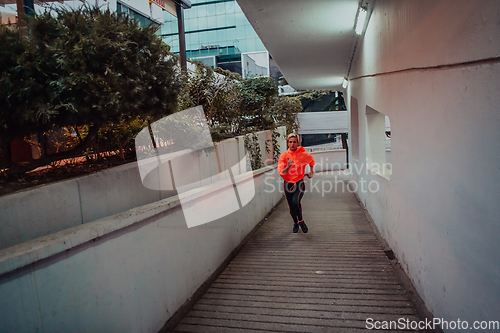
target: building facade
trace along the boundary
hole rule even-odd
[[[186,53],[187,59],[198,60],[212,67],[220,67],[240,74],[244,77],[248,75],[259,75],[272,76],[278,78],[281,74],[258,36],[235,0],[193,0],[191,9],[184,10],[185,21]],[[177,18],[165,11],[161,37],[170,46],[173,53],[179,54],[179,39]]]
[[[58,2],[54,1],[44,2],[36,2],[34,5],[35,14],[40,14],[48,10],[53,10],[61,8],[76,9],[86,5],[95,5],[103,9],[108,9],[112,12],[123,13],[133,18],[138,22],[140,26],[146,26],[150,24],[154,24],[160,26],[163,22],[163,11],[161,7],[147,0],[106,0],[86,1],[73,0]],[[7,3],[2,7],[0,7],[0,15],[3,24],[7,24],[9,19],[11,23],[17,22],[17,5],[14,3]]]

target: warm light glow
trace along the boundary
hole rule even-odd
[[[359,10],[357,22],[355,32],[357,33],[355,34],[361,35],[362,33],[366,18],[366,14],[367,14],[366,10],[360,7]]]
[[[346,88],[348,84],[348,80],[345,78],[344,77],[342,84],[342,88],[346,89],[344,88]]]

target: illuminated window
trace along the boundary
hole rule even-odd
[[[386,145],[387,137],[386,132],[390,132],[390,121],[388,117],[368,106],[366,108],[367,133],[366,152],[366,160],[367,168],[374,173],[378,174],[389,180],[392,172],[391,164],[387,160]],[[389,124],[389,128],[388,129],[386,123]]]
[[[350,123],[351,125],[350,142],[353,160],[358,161],[359,159],[359,122],[358,107],[358,103],[357,99],[351,96],[350,111]]]

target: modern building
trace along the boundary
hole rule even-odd
[[[184,10],[185,21],[186,53],[187,58],[201,61],[207,65],[214,67],[220,67],[240,74],[244,77],[248,75],[260,75],[271,76],[278,79],[281,74],[260,39],[235,0],[193,0],[191,9]],[[179,53],[179,39],[177,18],[169,13],[164,11],[164,23],[162,27],[162,39],[170,46],[173,53]]]
[[[274,77],[277,81],[282,74],[267,50],[235,0],[193,0],[191,9],[184,9],[184,17],[187,58],[198,60],[212,67],[220,67],[240,74],[244,77],[248,75],[261,75]],[[142,27],[151,24],[163,25],[158,32],[164,41],[170,46],[173,53],[179,53],[178,21],[167,6],[169,2],[140,0],[96,0],[95,4],[119,13],[124,13],[136,19]],[[47,9],[59,7],[78,8],[85,4],[85,1],[41,1],[34,4],[35,13],[40,13]],[[4,0],[0,9],[2,23],[13,22],[17,20],[17,8],[15,0]]]
[[[76,0],[78,1],[37,1],[34,5],[35,13],[39,14],[47,10],[58,8],[78,8],[86,4],[89,5],[94,5],[104,8],[108,8],[113,12],[124,13],[132,17],[139,22],[140,26],[146,26],[152,23],[153,24],[161,25],[163,22],[163,11],[161,7],[154,3],[146,0],[100,0],[84,2]],[[2,23],[7,23],[8,19],[12,23],[17,22],[17,6],[15,0],[5,0],[0,3],[0,16],[2,19]]]

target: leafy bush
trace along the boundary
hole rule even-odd
[[[197,66],[195,72],[184,72],[182,79],[183,85],[179,100],[180,110],[199,105],[203,106],[211,128],[212,140],[217,141],[236,136],[263,130],[274,129],[278,126],[286,125],[289,131],[297,129],[296,114],[302,110],[300,102],[296,99],[287,97],[278,97],[274,79],[269,77],[249,77],[242,79],[240,75],[218,68],[214,69],[199,62],[194,62]]]
[[[149,117],[158,118],[175,112],[177,107],[177,97],[180,87],[177,74],[175,57],[169,55],[168,48],[154,32],[159,28],[155,26],[140,27],[136,21],[124,15],[85,6],[77,10],[58,9],[55,14],[48,12],[27,19],[27,36],[20,30],[12,26],[0,26],[0,72],[0,140],[5,141],[39,132],[45,132],[60,127],[89,126],[89,136],[74,149],[85,150],[95,138],[99,129],[106,125],[105,133],[119,124],[128,124],[138,117]]]

